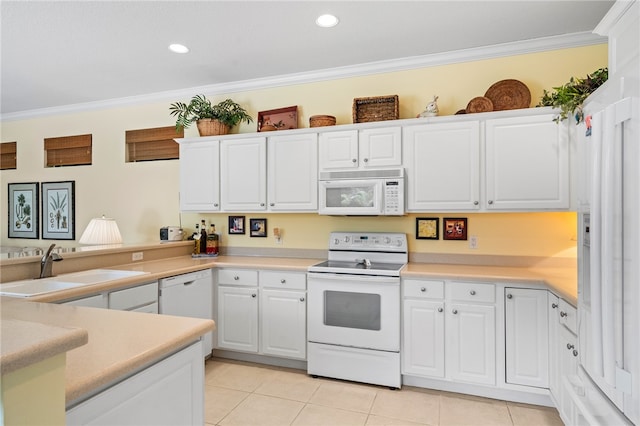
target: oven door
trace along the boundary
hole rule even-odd
[[[331,180],[319,182],[319,214],[330,215],[380,215],[384,212],[383,191],[383,180],[377,179],[372,179],[368,180]]]
[[[311,342],[396,352],[400,350],[400,277],[391,277],[320,273],[308,273],[308,337]]]

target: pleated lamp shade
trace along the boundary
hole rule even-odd
[[[88,225],[81,237],[79,241],[80,244],[98,245],[101,244],[118,244],[122,243],[122,238],[119,229],[115,220],[111,218],[106,218],[104,215],[100,218],[93,218]]]

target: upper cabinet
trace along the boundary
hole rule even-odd
[[[267,201],[266,192],[266,171],[267,167],[266,156],[266,137],[253,137],[241,139],[225,140],[221,141],[220,165],[221,183],[220,192],[223,211],[235,212],[250,211],[259,211],[266,210]]]
[[[284,135],[282,136],[276,135],[269,137],[267,145],[268,155],[267,163],[268,177],[268,209],[272,211],[284,212],[291,211],[318,211],[318,183],[317,178],[318,174],[317,133],[309,134]]]
[[[384,128],[368,128],[357,130],[336,131],[321,133],[319,137],[319,161],[321,170],[368,168],[379,167],[397,167],[402,165],[401,127],[386,127]]]
[[[486,120],[486,208],[490,210],[566,210],[570,207],[569,188],[569,142],[566,122],[557,123],[553,121],[555,114]]]
[[[209,141],[181,141],[179,149],[180,153],[180,211],[211,212],[220,211],[219,154],[219,140]]]
[[[433,123],[404,127],[403,134],[404,165],[407,173],[407,211],[529,211],[568,210],[570,206],[569,187],[570,183],[569,144],[568,130],[565,123],[553,122],[554,113],[534,114],[530,112],[527,116],[442,123]]]

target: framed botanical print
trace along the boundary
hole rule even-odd
[[[62,182],[42,182],[42,239],[71,240],[75,240],[75,181],[66,181]]]
[[[39,207],[39,186],[37,182],[34,183],[8,183],[8,238],[38,239],[39,221],[38,211]]]
[[[439,218],[416,218],[416,239],[426,239],[439,240]]]

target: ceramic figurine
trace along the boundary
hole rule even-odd
[[[433,96],[433,100],[428,103],[426,107],[425,111],[419,114],[419,117],[434,117],[438,115],[439,111],[437,103],[438,97],[439,96]]]

